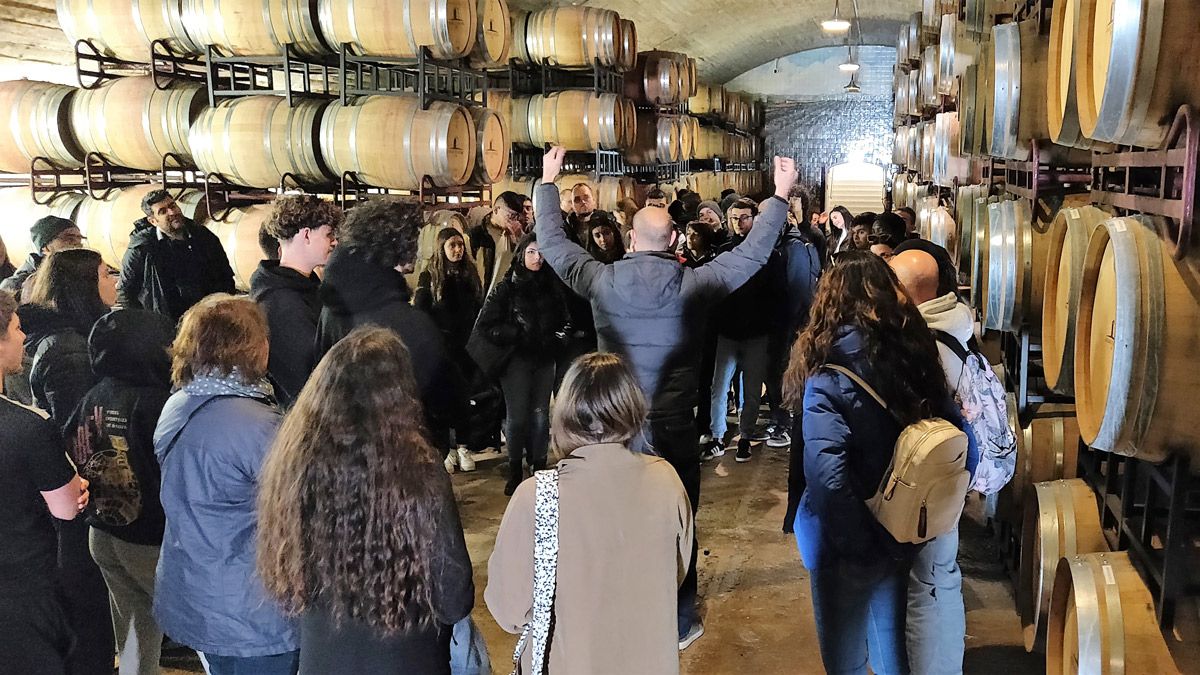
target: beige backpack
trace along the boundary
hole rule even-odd
[[[963,508],[971,476],[966,469],[968,442],[966,434],[951,423],[939,417],[919,421],[902,429],[895,444],[892,461],[876,494],[865,502],[875,517],[899,543],[920,543],[951,531],[957,524]],[[888,411],[888,405],[876,391],[853,371],[830,363],[827,368],[846,375]]]

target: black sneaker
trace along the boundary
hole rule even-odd
[[[775,426],[772,432],[766,442],[767,446],[773,448],[787,448],[791,446],[792,439],[788,431],[780,426]]]
[[[751,458],[750,440],[743,438],[738,441],[735,457],[736,462],[740,463],[749,462]]]
[[[721,440],[712,440],[702,447],[700,458],[701,462],[706,462],[721,457],[726,453]]]

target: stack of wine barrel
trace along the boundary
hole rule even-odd
[[[29,174],[34,158],[65,171],[80,169],[93,153],[109,164],[159,177],[167,155],[206,174],[216,174],[229,184],[262,190],[279,189],[287,179],[316,194],[330,194],[347,173],[363,184],[398,191],[465,186],[507,187],[511,143],[533,146],[556,142],[572,150],[620,149],[639,164],[676,162],[694,157],[719,157],[732,162],[755,162],[761,146],[757,138],[705,127],[685,113],[654,118],[634,105],[682,106],[688,102],[747,131],[762,125],[758,109],[742,96],[697,82],[695,60],[675,52],[638,52],[636,26],[613,11],[579,6],[511,13],[505,0],[172,0],[165,2],[60,0],[57,5],[60,24],[70,41],[87,40],[102,54],[134,63],[149,63],[152,41],[163,41],[175,54],[202,58],[211,50],[222,57],[277,57],[287,49],[296,59],[330,59],[344,50],[362,58],[415,59],[422,55],[479,72],[507,70],[512,59],[550,68],[585,69],[599,65],[625,74],[623,95],[579,90],[515,99],[508,91],[488,91],[487,107],[435,100],[424,105],[417,94],[364,95],[342,102],[315,98],[248,95],[221,99],[211,108],[205,85],[180,78],[159,89],[150,75],[117,76],[90,89],[26,80],[0,82],[0,103],[10,116],[0,131],[0,173]],[[32,203],[25,189],[8,190],[0,200],[10,208],[0,231],[14,260],[29,249],[28,224],[48,212],[74,218],[113,264],[120,264],[132,222],[141,216],[135,196],[145,192],[139,187],[117,191],[101,201],[62,193],[43,206]],[[245,284],[257,258],[257,229],[267,210],[248,207],[209,227],[221,231],[240,283]],[[600,207],[611,209],[632,192],[631,181],[612,178],[600,185]],[[718,181],[748,187],[759,182],[735,175]],[[191,205],[203,201],[187,193],[180,198]]]
[[[1200,106],[1200,52],[1194,36],[1200,24],[1200,2],[1137,0],[1116,4],[1083,0],[1056,0],[1049,8],[1049,35],[1036,17],[1011,21],[1012,2],[929,0],[900,31],[895,85],[896,129],[893,162],[901,167],[892,187],[894,204],[918,209],[923,234],[946,245],[958,261],[984,329],[1040,340],[1045,388],[1051,401],[1017,414],[1017,398],[1010,398],[1011,423],[1017,432],[1017,474],[996,502],[996,516],[1020,543],[1016,595],[1028,649],[1045,651],[1048,673],[1178,673],[1158,625],[1154,599],[1129,552],[1112,551],[1102,529],[1097,493],[1079,476],[1079,453],[1114,453],[1157,465],[1183,453],[1193,473],[1200,473],[1200,427],[1193,422],[1189,395],[1200,387],[1200,371],[1193,362],[1200,351],[1200,263],[1191,255],[1175,257],[1171,229],[1163,217],[1111,210],[1093,204],[1089,193],[1067,195],[1037,217],[1030,201],[1003,194],[982,169],[994,161],[1029,162],[1035,143],[1042,164],[1089,167],[1093,153],[1161,148],[1180,106]],[[939,199],[945,188],[953,188],[953,200]]]

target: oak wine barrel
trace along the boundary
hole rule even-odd
[[[84,199],[82,194],[71,192],[57,194],[45,205],[34,203],[28,186],[0,188],[0,212],[4,213],[4,218],[0,219],[0,239],[4,242],[9,260],[16,266],[20,266],[30,253],[34,252],[31,238],[30,229],[37,220],[48,215],[52,215],[75,221],[78,208]]]
[[[1081,432],[1088,445],[1096,449],[1135,457],[1154,463],[1164,461],[1174,452],[1189,452],[1192,472],[1200,470],[1200,427],[1197,423],[1193,396],[1200,390],[1200,368],[1194,367],[1195,356],[1200,352],[1200,334],[1194,329],[1200,320],[1196,273],[1185,263],[1174,261],[1166,244],[1158,238],[1165,225],[1158,217],[1133,216],[1107,220],[1093,232],[1084,260],[1074,352],[1075,386]]]
[[[334,47],[346,43],[354,54],[400,58],[417,58],[423,46],[437,59],[454,59],[466,56],[476,48],[480,8],[475,0],[318,0],[318,11],[321,33]],[[483,10],[492,12],[492,44],[485,44],[481,56],[486,62],[503,52],[504,34],[495,32],[500,7],[487,8]]]
[[[1084,260],[1092,232],[1111,216],[1095,206],[1060,209],[1053,222],[1049,234],[1043,308],[1042,333],[1043,366],[1046,382],[1056,392],[1066,395],[1074,395],[1074,357],[1076,333],[1076,322],[1078,317]]]
[[[512,41],[510,57],[524,63],[532,63],[533,59],[529,52],[528,31],[529,18],[531,13],[527,11],[514,10],[510,12],[511,18]]]
[[[989,238],[990,223],[992,214],[992,206],[999,200],[995,196],[982,196],[975,200],[974,230],[974,238],[972,244],[972,263],[970,267],[971,290],[970,294],[971,306],[980,310],[982,322],[986,323],[987,309],[990,243]]]
[[[493,70],[506,68],[512,51],[513,39],[512,24],[507,0],[478,0],[477,9],[477,29],[473,47],[469,57],[469,64],[474,68],[484,70]]]
[[[1082,134],[1095,140],[1151,148],[1161,148],[1178,108],[1184,104],[1200,107],[1200,60],[1194,58],[1194,47],[1200,22],[1200,4],[1191,0],[1080,0],[1077,20],[1075,74],[1079,120]]]
[[[1125,551],[1071,556],[1058,562],[1050,604],[1046,657],[1046,675],[1073,675],[1077,673],[1104,675],[1170,675],[1179,673],[1159,628],[1153,598]]]
[[[1024,508],[1016,598],[1023,629],[1025,647],[1028,652],[1045,650],[1050,599],[1059,560],[1064,557],[1107,551],[1108,547],[1101,526],[1095,493],[1083,479],[1073,479],[1036,482],[1027,495]]]
[[[325,161],[335,175],[354,171],[363,182],[380,187],[410,190],[419,189],[426,175],[439,187],[464,185],[475,171],[479,149],[475,122],[467,108],[452,103],[437,101],[422,111],[419,95],[368,95],[351,105],[331,104],[320,126],[320,147]],[[485,169],[489,174],[496,168],[494,155]]]
[[[173,50],[181,54],[199,54],[203,46],[189,38],[184,25],[181,2],[157,0],[110,0],[103,2],[92,0],[56,0],[57,21],[71,44],[83,39],[89,40],[103,54],[127,61],[142,63],[150,63],[150,45],[154,40],[165,39]]]
[[[1049,137],[1057,144],[1085,149],[1091,148],[1094,142],[1082,132],[1079,115],[1078,89],[1076,75],[1078,61],[1092,48],[1090,43],[1076,43],[1080,18],[1081,0],[1061,0],[1053,5],[1052,13],[1050,45],[1047,63],[1047,106]]]
[[[472,107],[467,109],[475,125],[476,151],[474,176],[482,184],[493,184],[504,177],[508,169],[511,146],[508,133],[508,125],[496,111],[490,108]]]
[[[958,79],[965,74],[966,68],[974,64],[978,47],[977,43],[970,39],[963,23],[959,21],[956,13],[941,15],[940,38],[938,49],[937,90],[940,94],[958,97],[959,92]]]
[[[233,183],[249,187],[264,188],[276,187],[285,173],[293,174],[299,181],[312,184],[326,183],[334,178],[325,165],[318,150],[317,141],[323,118],[327,115],[325,102],[308,99],[298,99],[290,109],[285,98],[270,96],[249,96],[223,101],[216,106],[202,110],[189,132],[189,143],[195,164],[205,172],[220,174]],[[255,148],[256,152],[246,152],[245,148]]]
[[[95,89],[77,91],[72,106],[72,125],[79,144],[86,151],[99,153],[116,165],[151,171],[160,171],[164,154],[172,153],[181,156],[186,160],[190,158],[189,129],[207,103],[204,85],[179,80],[173,81],[164,91],[156,88],[152,76],[121,77],[105,82]]]
[[[908,24],[909,37],[908,42],[908,52],[907,57],[912,65],[918,65],[925,45],[926,40],[922,30],[922,12],[918,11],[911,14]]]
[[[1067,404],[1041,404],[1027,426],[1018,430],[1017,463],[1011,483],[1017,507],[1023,504],[1031,485],[1040,482],[1076,478],[1080,435],[1074,406]]]
[[[954,259],[959,270],[969,273],[971,262],[971,249],[973,245],[975,234],[975,200],[986,196],[987,187],[982,185],[967,185],[959,188],[955,201],[955,218],[959,225],[959,250]]]
[[[619,14],[611,10],[582,6],[565,6],[544,9],[534,12],[528,17],[526,25],[526,42],[531,60],[542,64],[567,68],[590,68],[597,60],[601,66],[611,67],[617,65],[621,56],[621,28]]]
[[[994,23],[994,0],[967,0],[964,14],[966,27],[971,31],[978,34],[985,33]]]
[[[621,33],[621,56],[616,66],[617,70],[621,72],[627,72],[635,67],[638,53],[638,44],[636,24],[633,21],[625,19],[620,19]]]
[[[896,48],[898,62],[906,62],[909,49],[909,27],[905,22],[900,25]]]
[[[0,129],[0,171],[15,173],[29,173],[34,157],[43,157],[63,168],[76,168],[82,166],[85,154],[78,144],[70,124],[71,107],[78,90],[69,86],[29,80],[0,81],[0,114],[7,114],[7,125]]]
[[[513,137],[539,148],[546,143],[561,145],[570,151],[586,151],[598,149],[621,149],[628,138],[627,122],[629,117],[627,100],[615,94],[597,94],[584,90],[569,90],[513,100],[513,129],[520,129],[523,120],[529,132],[515,131]]]
[[[626,159],[631,163],[641,165],[669,163],[679,161],[680,151],[680,129],[674,118],[667,116],[656,116],[652,113],[639,113],[637,123],[637,139],[634,145],[625,152]]]
[[[719,105],[713,105],[720,102],[715,100],[716,90],[720,85],[698,84],[696,95],[688,98],[688,109],[690,113],[698,115],[703,115],[721,112]]]
[[[1032,226],[1028,203],[1023,200],[1011,200],[991,205],[989,223],[989,254],[986,328],[1015,333],[1024,325],[1038,326],[1042,317],[1042,298],[1047,260],[1046,236],[1037,233]]]
[[[276,56],[282,54],[285,44],[304,56],[320,56],[331,52],[330,46],[325,43],[318,25],[319,6],[311,0],[179,0],[182,4],[182,16],[185,35],[174,36],[181,41],[186,39],[199,46],[212,45],[228,55],[241,56]],[[352,0],[346,0],[342,5],[353,9],[356,5]]]
[[[970,177],[970,166],[968,160],[959,153],[961,128],[958,112],[948,112],[936,114],[934,125],[934,140],[932,176],[935,183],[942,186],[952,187],[956,180],[964,180]]]
[[[86,239],[86,245],[98,251],[106,263],[120,270],[135,224],[145,216],[141,206],[142,199],[151,192],[162,188],[161,184],[146,184],[121,189],[111,193],[103,199],[84,198],[79,205],[75,221]],[[201,223],[209,217],[203,191],[184,191],[175,198],[184,215],[197,223]]]
[[[978,116],[982,113],[977,106],[980,67],[977,63],[966,67],[960,81],[958,104],[960,121],[960,139],[959,152],[964,158],[979,155],[979,137],[977,131]]]
[[[1048,46],[1038,33],[1038,23],[1035,19],[993,27],[992,36],[995,60],[993,64],[994,92],[992,119],[991,154],[1024,162],[1030,158],[1030,140],[1048,137],[1046,102],[1046,63],[1048,59]]]
[[[678,63],[671,55],[661,52],[644,52],[637,55],[635,66],[625,74],[624,85],[624,93],[627,98],[640,102],[656,105],[673,105],[681,101],[681,81]]]
[[[919,109],[930,109],[939,107],[941,100],[939,95],[937,78],[938,74],[938,48],[932,45],[924,49],[920,62],[918,96],[917,100]]]
[[[246,207],[232,209],[223,222],[209,220],[206,225],[219,239],[234,273],[235,284],[239,290],[248,290],[250,279],[263,257],[258,242],[258,235],[261,228],[270,218],[273,211],[272,204],[257,204]]]
[[[698,128],[698,122],[692,117],[688,115],[680,115],[672,118],[677,128],[677,132],[679,139],[679,157],[680,161],[693,159],[695,155],[695,149],[696,131]]]

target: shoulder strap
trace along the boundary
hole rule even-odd
[[[933,330],[934,334],[937,341],[949,348],[962,362],[966,362],[970,354],[969,350],[956,338],[952,335],[944,331],[938,330]]]
[[[847,376],[881,405],[886,410],[890,412],[890,408],[881,396],[863,379],[853,371],[845,367],[833,364],[824,364],[826,368],[836,371]]]
[[[557,469],[536,471],[534,561],[534,575],[532,616],[530,621],[525,627],[514,651],[513,659],[514,665],[513,675],[516,675],[527,640],[532,639],[531,673],[540,674],[545,672],[545,659],[549,640],[556,583],[558,546],[559,502],[558,480],[559,476]]]
[[[188,425],[201,410],[214,401],[219,399],[240,398],[239,396],[226,394],[214,396],[204,401],[191,411],[184,422],[176,432],[162,453],[162,457],[164,460],[173,448]]]

